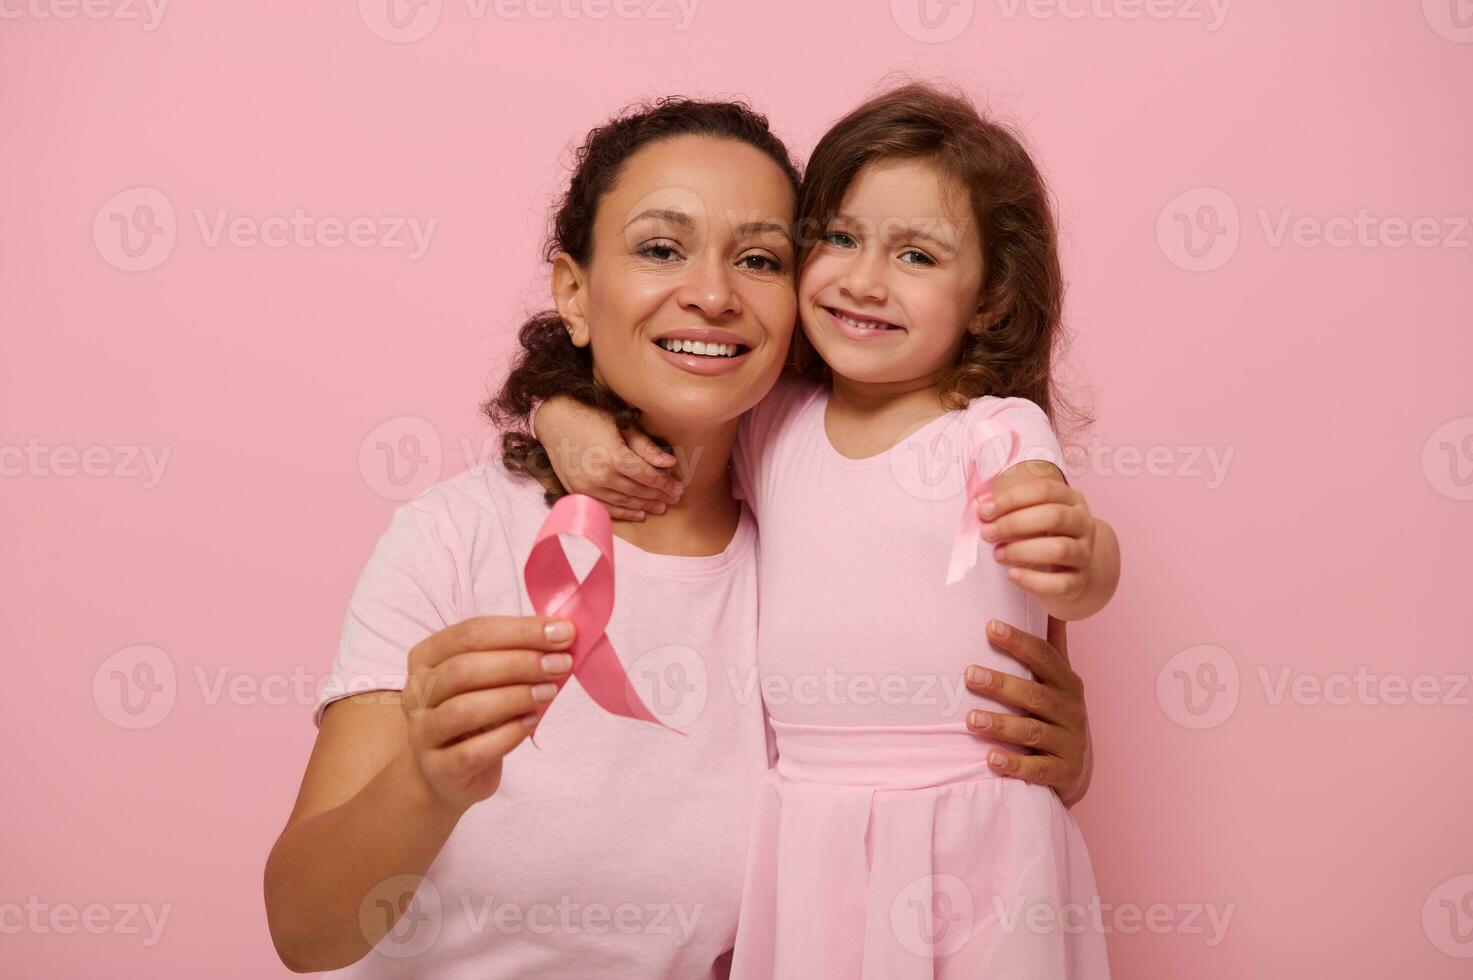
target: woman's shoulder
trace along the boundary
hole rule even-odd
[[[530,524],[534,533],[548,513],[543,486],[532,475],[510,471],[498,456],[475,464],[460,473],[433,485],[401,506],[401,510],[410,510],[435,521],[444,536],[464,540],[481,536],[489,525],[503,528],[509,536],[514,528]]]

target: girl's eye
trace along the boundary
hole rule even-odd
[[[665,243],[655,242],[643,246],[637,250],[636,254],[650,258],[660,262],[666,262],[678,257],[678,253],[673,245]]]
[[[758,253],[754,253],[742,257],[738,264],[745,268],[765,271],[780,272],[783,268],[782,263],[776,258]],[[747,264],[756,261],[756,265]]]
[[[824,241],[829,244],[838,247],[845,248],[852,247],[855,243],[853,237],[847,233],[843,232],[829,232],[824,237]]]
[[[907,264],[912,264],[926,266],[935,265],[934,261],[925,253],[917,249],[909,249],[901,254],[901,260]],[[915,256],[915,261],[907,260],[906,256]]]

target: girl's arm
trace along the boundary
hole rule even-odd
[[[547,452],[552,466],[562,485],[571,492],[591,496],[605,505],[614,519],[642,521],[648,511],[659,515],[679,500],[684,488],[669,469],[677,464],[676,458],[660,449],[642,430],[634,427],[621,432],[606,413],[560,394],[536,405],[531,420],[533,433]]]
[[[564,651],[572,641],[571,623],[558,641],[548,639],[545,617],[484,617],[457,623],[427,638],[409,653],[409,679],[402,691],[369,692],[335,702],[326,709],[293,812],[267,859],[264,887],[269,929],[280,959],[294,973],[338,969],[360,960],[392,928],[408,906],[413,891],[466,810],[493,795],[499,785],[503,757],[529,735],[555,690],[555,679],[567,673],[572,657],[546,658],[544,652]]]
[[[976,501],[983,539],[994,545],[994,559],[1009,567],[1009,576],[1036,597],[1049,616],[1062,620],[1081,620],[1101,610],[1115,593],[1120,573],[1119,543],[1112,527],[1092,515],[1083,494],[1068,485],[1061,470],[1051,463],[1035,460],[1017,464],[1000,475],[991,494]]]

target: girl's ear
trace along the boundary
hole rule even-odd
[[[553,259],[551,277],[551,294],[557,311],[564,324],[568,327],[570,337],[575,347],[586,347],[589,343],[589,334],[585,309],[587,290],[587,282],[585,272],[566,252],[558,252]]]

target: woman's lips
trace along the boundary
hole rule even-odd
[[[906,333],[903,328],[896,326],[869,329],[856,327],[837,311],[825,306],[819,306],[825,316],[836,331],[847,338],[863,341],[873,341],[885,338],[897,337]]]
[[[655,342],[651,343],[663,358],[674,366],[690,373],[702,375],[718,375],[728,373],[739,368],[752,351],[750,347],[733,356],[711,356],[671,352]]]

